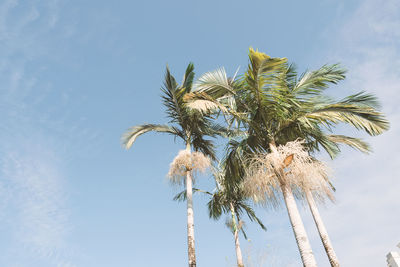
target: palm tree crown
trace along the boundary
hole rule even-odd
[[[189,108],[185,100],[185,95],[189,94],[192,90],[192,86],[194,77],[194,66],[191,62],[187,68],[181,85],[178,84],[167,66],[164,83],[162,88],[163,96],[162,94],[163,103],[166,108],[166,112],[167,116],[170,120],[170,125],[150,124],[145,124],[132,127],[122,136],[122,140],[123,144],[126,148],[130,148],[138,136],[151,131],[162,132],[171,134],[183,140],[186,145],[191,145],[195,151],[200,151],[213,159],[215,158],[214,146],[212,142],[204,138],[205,135],[215,136],[217,130],[219,129],[217,125],[212,124],[210,115],[206,115],[199,111]]]

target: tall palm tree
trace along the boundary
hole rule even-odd
[[[177,169],[184,168],[185,175],[184,182],[186,187],[187,203],[187,225],[188,247],[188,255],[189,267],[196,267],[194,228],[193,202],[192,195],[193,169],[190,165],[195,164],[190,157],[192,150],[201,152],[212,159],[215,159],[214,147],[211,141],[204,138],[206,135],[215,136],[218,126],[212,124],[212,118],[208,115],[188,107],[185,101],[185,96],[191,92],[194,76],[194,67],[191,62],[187,67],[182,83],[179,85],[171,74],[167,65],[164,83],[162,88],[163,96],[162,94],[163,103],[166,108],[167,116],[170,120],[168,125],[150,124],[145,124],[133,127],[126,131],[122,137],[123,144],[128,150],[132,145],[138,136],[148,132],[153,131],[170,134],[184,142],[186,149],[182,156],[189,156],[189,161],[184,164],[186,166],[175,166]],[[170,175],[174,178],[174,172]]]
[[[306,72],[298,78],[294,65],[289,65],[286,58],[272,58],[265,54],[250,49],[249,56],[249,64],[245,74],[237,79],[229,79],[223,69],[208,73],[200,78],[196,91],[190,95],[193,101],[208,101],[216,107],[222,105],[236,122],[246,129],[248,134],[245,138],[232,144],[228,159],[235,160],[239,157],[247,157],[259,153],[270,153],[276,151],[277,146],[282,145],[299,138],[306,140],[306,145],[310,151],[319,151],[322,147],[332,158],[340,152],[339,144],[345,144],[362,151],[368,151],[368,145],[360,139],[341,135],[331,135],[332,127],[339,123],[344,123],[365,131],[370,135],[377,135],[388,129],[389,125],[383,114],[378,111],[379,105],[375,97],[364,92],[358,93],[337,101],[324,95],[325,89],[345,78],[345,71],[338,64],[326,65],[315,71]],[[298,211],[292,189],[288,184],[281,184],[280,188],[283,195],[304,266],[317,266],[302,222]],[[332,254],[333,249],[327,248],[329,242],[323,242],[332,265],[338,266],[337,260]],[[313,195],[308,194],[307,198],[311,199]]]

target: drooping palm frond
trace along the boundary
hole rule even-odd
[[[207,205],[209,213],[209,217],[217,221],[223,214],[228,214],[232,212],[231,205],[233,206],[233,210],[234,214],[231,216],[236,216],[240,222],[240,217],[245,213],[251,221],[257,222],[262,229],[266,230],[265,226],[262,222],[256,215],[254,211],[246,201],[247,196],[242,192],[233,193],[226,190],[218,190],[214,193],[213,193],[211,198]]]
[[[183,133],[178,129],[174,127],[166,125],[150,124],[143,124],[145,125],[140,125],[132,127],[126,131],[123,135],[121,139],[123,146],[127,149],[129,149],[135,141],[137,137],[145,133],[152,131],[168,133],[177,136],[182,137]]]
[[[320,147],[322,147],[324,151],[328,153],[332,160],[333,159],[340,153],[340,149],[337,143],[335,142],[330,138],[323,131],[319,130],[315,130],[313,131],[309,131],[305,133],[306,144],[304,145],[311,151],[320,151]]]
[[[327,138],[331,141],[335,143],[343,144],[347,145],[364,153],[367,153],[371,152],[371,149],[368,143],[367,143],[361,139],[347,136],[341,135],[327,135]]]
[[[329,104],[319,109],[313,111],[306,115],[309,118],[319,121],[320,123],[331,124],[336,124],[340,122],[346,123],[351,125],[357,129],[362,129],[370,135],[378,135],[389,129],[389,124],[382,113],[379,112],[372,108],[366,107],[362,107],[351,104],[341,103],[340,102],[333,104]]]
[[[187,104],[188,107],[192,109],[197,110],[201,112],[206,114],[216,112],[216,111],[220,110],[225,113],[227,112],[227,108],[217,100],[216,100],[206,92],[196,92],[196,91],[189,94],[186,94],[184,99]]]
[[[180,202],[185,201],[186,201],[187,197],[186,192],[186,190],[184,190],[180,192],[174,196],[173,200],[176,201]],[[192,188],[194,193],[198,192],[206,194],[212,196],[212,193],[196,188]]]
[[[369,94],[364,91],[362,91],[344,98],[341,102],[342,103],[349,104],[376,109],[380,109],[382,107],[381,106],[376,96]]]
[[[192,139],[191,141],[192,145],[196,151],[200,151],[205,155],[209,157],[210,157],[210,159],[214,161],[216,158],[215,146],[214,145],[212,141],[204,138],[202,135],[198,134],[194,133],[196,134],[193,134]]]
[[[240,204],[240,210],[243,210],[247,215],[250,220],[253,221],[257,222],[262,229],[266,231],[267,229],[260,219],[257,217],[253,209],[248,205],[246,205]]]
[[[223,196],[221,192],[215,192],[212,196],[210,200],[207,204],[208,207],[209,217],[215,220],[218,220],[221,216],[223,213],[227,213],[229,210],[229,209],[224,202]]]

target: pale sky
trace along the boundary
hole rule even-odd
[[[331,161],[322,155],[334,171],[333,179],[337,190],[336,203],[321,207],[321,212],[338,257],[343,266],[385,266],[387,253],[400,241],[400,155],[399,96],[400,72],[400,2],[396,0],[334,1],[208,1],[128,1],[0,0],[0,266],[80,266],[84,267],[129,266],[187,266],[185,204],[172,201],[173,196],[181,189],[171,187],[166,180],[169,164],[184,144],[167,135],[154,134],[142,135],[128,152],[120,146],[120,136],[129,127],[140,123],[167,123],[160,96],[166,63],[179,81],[188,63],[194,62],[197,76],[223,66],[232,75],[239,66],[241,72],[247,67],[247,49],[251,46],[275,57],[286,57],[297,64],[300,72],[330,63],[342,63],[348,70],[346,81],[329,89],[327,93],[338,98],[363,90],[377,95],[392,126],[387,133],[374,138],[341,127],[338,132],[358,135],[369,141],[374,151],[370,156],[346,148],[338,159]],[[251,258],[252,266],[303,266],[285,210],[276,212],[257,207],[257,213],[269,230],[265,233],[254,224],[247,222],[247,230],[250,240],[241,239],[245,259]],[[234,238],[224,224],[224,218],[216,222],[207,218],[206,197],[198,195],[194,198],[195,232],[198,266],[235,266]],[[306,206],[300,210],[319,266],[330,266],[309,212]],[[208,175],[198,177],[197,187],[212,191],[214,183]]]

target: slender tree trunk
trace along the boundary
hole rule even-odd
[[[306,232],[295,201],[291,188],[287,185],[283,185],[282,190],[287,209],[290,220],[295,237],[300,253],[303,263],[303,267],[315,267],[317,266]]]
[[[192,175],[191,171],[187,171],[186,176],[186,185],[187,207],[187,224],[188,246],[188,253],[189,267],[196,267],[195,245],[194,230],[194,220],[193,209],[192,188]],[[186,150],[187,149],[190,153],[190,144],[187,144]]]
[[[324,247],[329,259],[329,261],[332,267],[338,267],[340,266],[334,250],[325,227],[311,192],[307,190],[306,195],[307,201],[309,205],[312,214],[319,233],[321,239]]]
[[[295,237],[300,253],[304,267],[316,267],[317,265],[315,258],[313,254],[309,240],[306,232],[295,200],[290,185],[282,182],[281,188],[289,217]],[[269,145],[272,153],[278,153],[275,142],[271,142]],[[282,166],[280,171],[282,176],[286,175],[285,174]]]
[[[230,205],[232,217],[233,227],[234,232],[235,246],[237,261],[237,263],[238,267],[244,267],[242,255],[240,246],[239,237],[239,233],[238,224],[236,221],[236,215],[233,204],[231,202]]]

